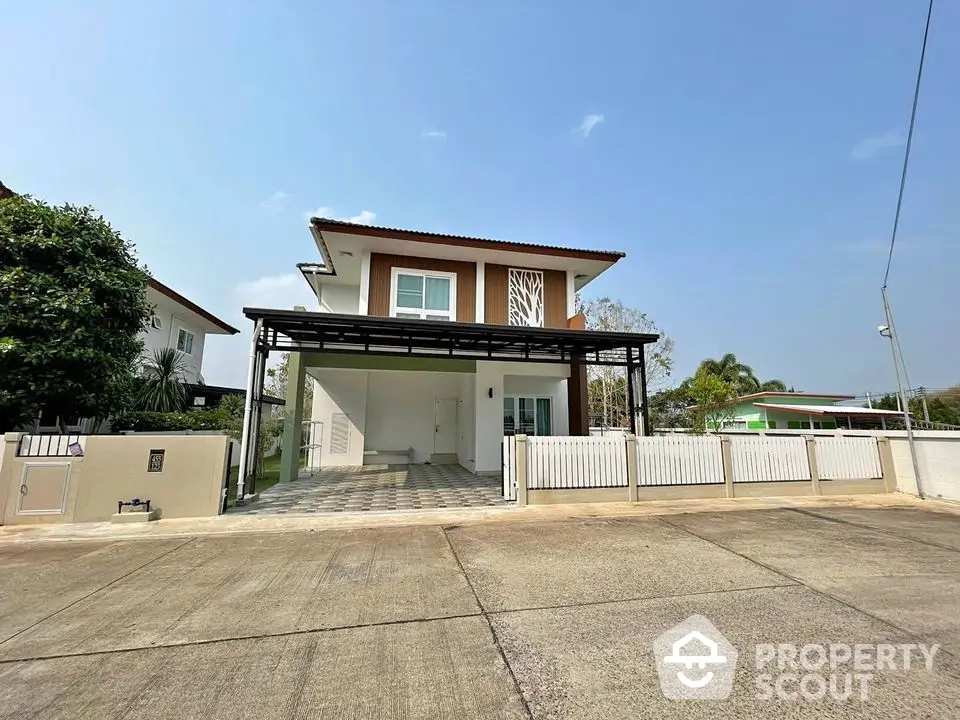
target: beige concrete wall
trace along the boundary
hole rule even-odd
[[[734,497],[747,497],[752,498],[782,496],[792,496],[811,495],[815,494],[812,481],[779,481],[777,482],[750,482],[734,484]]]
[[[637,493],[637,501],[664,500],[674,500],[722,498],[726,497],[726,488],[724,484],[709,485],[662,486],[652,487],[639,487]]]
[[[565,489],[536,490],[532,489],[527,490],[527,504],[532,505],[563,504],[593,503],[606,502],[629,502],[629,487],[620,488]]]
[[[136,497],[150,501],[163,518],[210,517],[219,513],[222,484],[227,470],[228,437],[224,435],[176,435],[88,436],[83,457],[29,458],[16,456],[16,446],[19,433],[8,433],[5,439],[5,458],[0,470],[0,518],[4,524],[107,521],[116,512],[118,500],[128,501]],[[162,472],[148,472],[149,453],[153,449],[165,450]],[[20,492],[25,483],[28,489],[25,495]]]

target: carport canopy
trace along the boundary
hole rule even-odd
[[[644,346],[657,341],[659,336],[654,334],[496,325],[274,309],[244,308],[244,313],[254,324],[244,417],[237,497],[242,497],[245,483],[254,476],[262,408],[266,363],[270,351],[284,351],[337,354],[432,358],[444,357],[479,360],[618,366],[625,367],[631,431],[636,433],[636,412],[638,404],[643,414],[643,431],[649,432]]]

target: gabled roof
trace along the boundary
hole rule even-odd
[[[312,217],[310,221],[311,225],[318,230],[375,237],[384,237],[402,239],[417,242],[511,251],[571,258],[615,262],[625,257],[625,253],[620,251],[577,249],[546,245],[454,235],[359,224],[326,218]]]
[[[238,334],[239,330],[230,325],[154,278],[150,277],[148,280],[148,286],[198,315],[222,330],[228,334]]]
[[[737,403],[758,400],[772,397],[824,399],[839,401],[844,400],[851,400],[856,397],[852,395],[840,395],[796,392],[765,391],[744,395],[739,397],[734,401]]]
[[[864,408],[844,406],[828,405],[824,406],[785,404],[755,403],[755,406],[763,409],[793,412],[798,414],[813,415],[864,416],[904,416],[901,410],[887,410],[875,408]]]

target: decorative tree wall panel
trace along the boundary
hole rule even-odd
[[[535,327],[543,327],[544,321],[544,274],[539,271],[510,268],[509,273],[509,325]]]

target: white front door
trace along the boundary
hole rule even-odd
[[[457,410],[458,400],[454,398],[437,398],[435,402],[435,431],[434,454],[457,453]]]

